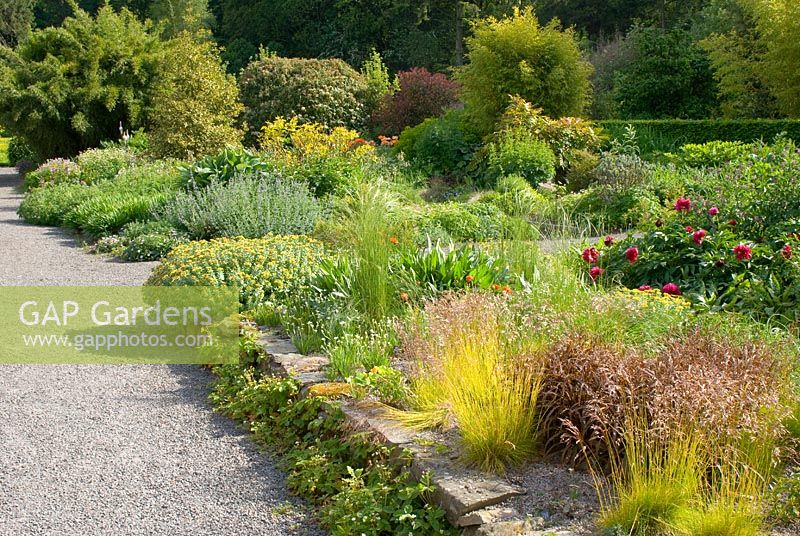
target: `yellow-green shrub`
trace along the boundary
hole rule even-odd
[[[226,74],[220,59],[218,49],[211,40],[201,40],[203,36],[195,37],[185,32],[169,42],[154,95],[150,115],[149,146],[153,153],[161,157],[196,158],[218,152],[227,146],[240,144],[242,132],[233,125],[242,108],[238,100],[238,88],[234,77]]]
[[[229,238],[192,242],[174,248],[155,269],[148,280],[148,284],[170,286],[188,285],[193,286],[231,286],[239,288],[241,303],[246,310],[267,302],[276,303],[305,288],[320,262],[325,256],[321,243],[305,236],[296,235],[280,236],[270,235],[260,239]]]
[[[590,91],[588,77],[592,70],[591,64],[582,59],[574,31],[570,29],[562,31],[557,20],[541,27],[531,7],[523,11],[516,11],[514,16],[497,20],[493,18],[484,19],[474,26],[472,36],[467,39],[469,63],[460,69],[457,79],[462,83],[465,109],[473,124],[480,132],[490,132],[495,123],[509,103],[509,96],[517,95],[543,109],[546,115],[553,117],[578,116],[588,103]]]

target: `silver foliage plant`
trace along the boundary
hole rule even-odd
[[[254,238],[270,234],[308,234],[313,230],[316,223],[327,211],[328,203],[315,198],[305,184],[270,175],[254,174],[235,177],[227,183],[213,182],[204,188],[180,193],[173,200],[160,210],[159,218],[169,221],[175,226],[186,230],[192,239],[241,236],[247,238]]]

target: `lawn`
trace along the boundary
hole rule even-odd
[[[10,138],[4,138],[0,137],[0,166],[10,166],[13,164],[9,160],[8,154],[8,150]]]

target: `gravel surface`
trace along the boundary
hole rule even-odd
[[[304,503],[287,495],[284,476],[269,454],[264,454],[229,420],[211,412],[206,399],[211,373],[197,366],[26,366],[0,365],[0,535],[231,535],[321,534]],[[142,284],[153,264],[129,264],[115,262],[81,252],[72,236],[59,230],[25,225],[15,215],[21,196],[15,188],[19,181],[11,170],[0,169],[0,285],[107,285]]]

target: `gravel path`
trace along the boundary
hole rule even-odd
[[[310,519],[306,505],[286,495],[285,478],[268,454],[263,454],[231,421],[211,412],[206,401],[210,372],[196,366],[15,366],[0,366],[0,535],[241,535],[323,534]],[[0,169],[0,285],[107,285],[142,284],[153,264],[122,264],[86,254],[79,249],[75,240],[61,230],[26,225],[15,216],[21,197],[15,188],[19,180],[10,169]]]

